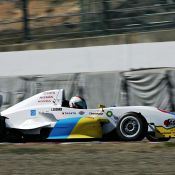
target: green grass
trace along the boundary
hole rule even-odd
[[[42,154],[40,153],[44,154],[42,153],[48,153],[48,149],[40,148],[17,148],[13,149],[9,149],[8,151],[9,153],[18,154]]]
[[[166,142],[163,144],[167,147],[175,147],[175,142]]]

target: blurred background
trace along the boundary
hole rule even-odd
[[[129,0],[57,0],[0,0],[0,44],[6,44],[19,43],[27,41],[55,40],[85,37],[127,33],[134,32],[153,31],[165,29],[174,29],[175,25],[175,0],[148,0],[144,1],[136,0],[129,1]]]
[[[78,47],[86,46],[113,45],[133,43],[175,41],[175,0],[148,0],[144,1],[136,0],[68,0],[0,0],[0,51],[13,51]],[[21,75],[17,77],[12,75],[11,77],[0,77],[0,93],[1,111],[28,97],[45,90],[64,88],[66,91],[66,97],[68,100],[71,96],[78,95],[82,96],[87,100],[88,108],[96,108],[98,104],[104,104],[108,106],[137,105],[155,106],[164,109],[175,111],[175,68],[155,68],[157,69],[133,70],[106,72],[80,73],[47,75],[25,76]]]

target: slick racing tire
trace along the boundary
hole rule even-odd
[[[117,135],[119,138],[120,139],[124,141],[138,141],[143,139],[146,135],[148,128],[146,120],[140,115],[136,113],[132,112],[128,113],[121,118],[116,129]]]
[[[0,142],[4,140],[6,134],[6,130],[5,117],[0,116]]]
[[[152,132],[148,133],[147,132],[146,138],[151,142],[161,142],[168,141],[171,139],[169,138],[158,138],[154,135],[156,134]]]

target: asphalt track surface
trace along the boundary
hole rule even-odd
[[[175,154],[175,140],[168,141],[170,142],[152,143],[145,140],[141,142],[68,142],[64,143],[60,142],[36,143],[11,143],[13,144],[6,143],[0,144],[0,175],[7,175],[11,174],[18,175],[24,174],[28,175],[41,174],[47,175],[58,174],[66,175],[70,174],[83,175],[115,174],[144,175],[149,175],[153,174],[160,175],[166,174],[171,175],[175,175],[175,160],[174,162]]]

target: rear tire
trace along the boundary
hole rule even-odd
[[[6,130],[5,117],[0,116],[0,142],[4,141],[6,134]]]
[[[144,139],[144,138],[146,135],[148,128],[148,126],[146,120],[139,114],[132,112],[125,114],[120,120],[116,129],[117,134],[120,139],[124,141],[138,141]]]

